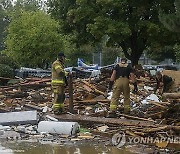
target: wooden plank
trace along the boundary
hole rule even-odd
[[[163,97],[171,99],[180,99],[180,92],[176,92],[178,93],[163,93]]]
[[[90,84],[86,81],[82,81],[84,84],[88,86],[92,89],[97,93],[102,94],[100,95],[105,95],[105,93],[97,89],[96,88],[95,86]]]
[[[45,82],[50,82],[52,80],[50,79],[42,79],[42,80],[30,82],[26,83],[20,84],[22,86],[31,85],[35,85]]]
[[[83,88],[89,92],[90,92],[94,91],[89,87],[87,85],[83,85]]]
[[[24,107],[27,108],[39,111],[41,112],[43,109],[43,108],[30,104],[25,104]]]
[[[73,81],[72,74],[69,74],[69,88],[68,86],[69,90],[69,110],[72,114],[74,112],[73,109]]]
[[[160,126],[156,128],[145,128],[143,131],[143,132],[148,133],[150,133],[160,131],[168,130],[169,129],[173,129],[179,132],[180,130],[180,126],[175,126],[167,125],[163,125],[165,126]]]
[[[158,112],[150,114],[146,114],[146,117],[158,117],[156,116],[160,117],[162,114],[163,113],[166,111],[161,111],[159,112]]]
[[[160,102],[150,101],[149,102],[149,103],[157,106],[165,109],[167,107],[162,105],[161,104]]]
[[[125,119],[108,118],[100,117],[93,117],[82,115],[76,115],[78,114],[70,115],[66,114],[62,115],[55,115],[51,114],[53,115],[49,115],[56,118],[61,121],[62,120],[69,121],[86,122],[91,123],[95,123],[112,124],[121,125],[130,126],[134,126],[151,127],[157,127],[155,123],[148,121],[133,120]]]
[[[106,99],[98,100],[100,99],[92,99],[90,100],[76,101],[74,101],[74,103],[87,104],[97,104],[99,102],[106,103],[110,103],[110,100]]]
[[[154,120],[142,118],[128,115],[124,114],[120,114],[118,115],[123,116],[127,118],[133,119],[146,121],[155,122]]]
[[[157,132],[158,131],[162,131],[168,128],[168,126],[161,126],[163,127],[153,128],[148,128],[143,130],[143,132],[148,133]]]

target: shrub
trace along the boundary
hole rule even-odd
[[[14,69],[18,68],[18,64],[10,57],[9,58],[6,54],[2,54],[1,52],[0,57],[0,64],[8,65],[10,67]]]
[[[14,74],[13,69],[9,66],[5,64],[0,64],[0,77],[11,78],[15,75]]]

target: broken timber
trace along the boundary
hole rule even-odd
[[[42,107],[41,109],[41,107],[30,104],[25,104],[24,106],[25,108],[29,108],[33,110],[36,110],[41,112],[43,109]]]
[[[74,101],[75,103],[86,104],[97,104],[99,102],[106,103],[110,103],[110,100],[106,99],[101,99],[103,100],[97,99],[93,99],[89,100],[78,101]]]
[[[82,81],[83,83],[92,89],[97,93],[102,94],[100,95],[105,95],[105,93],[97,89],[96,88],[95,86],[90,84],[86,81]]]
[[[164,98],[175,99],[179,99],[180,97],[180,92],[176,92],[178,93],[164,93],[163,96]]]
[[[69,110],[72,114],[73,112],[73,83],[72,82],[73,78],[72,74],[69,74]]]
[[[53,115],[49,115],[56,118],[61,121],[63,120],[70,121],[84,122],[95,123],[112,124],[122,125],[129,126],[138,126],[145,127],[143,126],[149,127],[147,126],[152,127],[156,127],[156,124],[154,122],[148,121],[134,120],[124,119],[108,118],[93,117],[82,115],[66,115],[68,114],[62,115],[55,115],[51,114]]]

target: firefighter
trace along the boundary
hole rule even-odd
[[[138,89],[137,84],[133,70],[131,66],[129,64],[128,66],[127,60],[126,58],[122,58],[120,63],[117,64],[113,70],[113,72],[111,76],[109,86],[109,90],[112,90],[112,86],[113,88],[113,93],[110,105],[110,111],[108,117],[116,117],[116,112],[119,100],[120,94],[123,93],[124,97],[124,112],[125,114],[129,114],[130,112],[130,90],[129,83],[129,79],[130,77],[132,81],[134,86],[134,90],[132,91],[137,91]],[[113,85],[114,83],[114,87]]]
[[[64,106],[65,94],[64,90],[65,92],[65,86],[67,86],[67,80],[66,78],[64,69],[65,57],[64,53],[60,52],[61,53],[58,53],[57,59],[52,65],[52,79],[51,83],[54,96],[53,105],[53,110],[54,114],[60,114],[64,112]]]
[[[162,75],[160,71],[157,71],[156,74],[156,86],[154,92],[157,93],[161,94],[165,92],[174,92],[175,86],[174,80],[170,77],[166,75]]]

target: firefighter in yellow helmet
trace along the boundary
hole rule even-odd
[[[53,108],[54,114],[60,114],[64,112],[64,106],[65,94],[64,90],[65,92],[65,87],[67,84],[67,80],[65,74],[64,67],[65,57],[64,53],[60,52],[61,53],[58,53],[57,59],[52,65],[52,79],[51,83],[54,96],[53,104]]]
[[[111,90],[113,86],[113,93],[110,105],[110,111],[108,117],[117,117],[116,112],[119,100],[120,94],[123,93],[124,99],[124,113],[126,114],[130,113],[130,90],[129,83],[129,79],[130,77],[132,81],[134,86],[134,91],[136,91],[138,90],[137,85],[136,78],[135,80],[135,75],[134,75],[132,67],[129,64],[128,66],[127,60],[126,58],[122,58],[120,63],[117,64],[113,70],[113,73],[112,73],[109,85],[109,90]],[[113,85],[114,83],[114,87]]]

